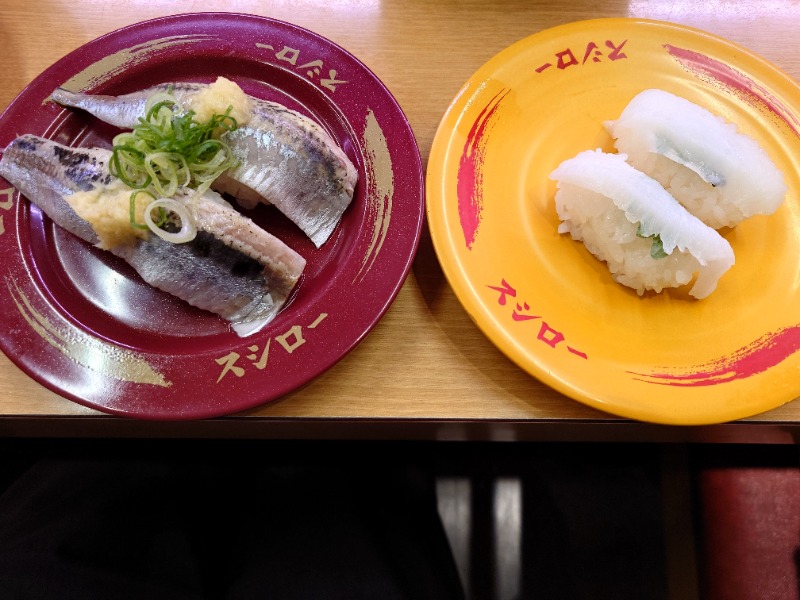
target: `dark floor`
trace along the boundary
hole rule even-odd
[[[245,476],[254,466],[297,471],[313,467],[310,472],[353,473],[365,481],[387,471],[410,468],[429,476],[435,485],[437,507],[467,600],[579,599],[596,600],[674,600],[760,598],[796,600],[800,597],[800,454],[797,446],[777,446],[622,444],[353,442],[94,440],[4,440],[0,440],[0,491],[9,486],[37,460],[57,457],[61,460],[84,460],[98,457],[122,461],[174,461],[188,469],[201,472],[205,465],[230,465],[231,473]]]

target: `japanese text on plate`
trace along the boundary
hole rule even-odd
[[[272,338],[268,338],[262,346],[252,344],[245,347],[241,353],[233,351],[214,360],[222,368],[216,381],[217,384],[225,377],[230,374],[239,378],[244,376],[249,368],[253,367],[261,372],[267,367],[272,347]],[[304,335],[304,329],[314,330],[327,318],[328,314],[323,312],[310,324],[304,328],[300,325],[293,325],[282,334],[274,337],[278,347],[283,351],[289,354],[293,353],[306,343]]]
[[[337,86],[342,85],[347,83],[347,81],[338,79],[338,74],[336,69],[327,69],[327,73],[323,74],[325,69],[323,61],[317,58],[308,62],[300,58],[301,52],[299,49],[292,48],[285,45],[279,49],[272,45],[268,44],[256,43],[257,47],[263,49],[272,51],[273,55],[277,60],[290,65],[297,71],[302,73],[309,79],[322,87],[335,93]]]
[[[13,194],[16,188],[9,188],[4,190],[0,190],[0,210],[7,211],[11,209],[13,205]],[[0,235],[5,234],[4,216],[0,213]]]
[[[490,289],[499,293],[497,303],[501,306],[507,306],[509,297],[515,300],[511,314],[512,321],[519,323],[533,321],[539,322],[539,328],[536,339],[555,349],[560,343],[565,342],[565,336],[559,331],[550,326],[541,315],[533,314],[531,307],[526,301],[518,298],[517,290],[510,285],[505,279],[501,279],[500,286],[486,285]],[[565,343],[565,349],[572,354],[584,359],[588,358],[587,354]]]
[[[628,58],[623,49],[628,40],[624,40],[618,44],[611,40],[605,40],[602,46],[591,40],[585,47],[578,51],[577,57],[573,49],[569,48],[556,52],[553,58],[553,62],[546,62],[534,70],[539,74],[554,66],[559,70],[563,70],[574,66],[583,65],[588,62],[597,63],[603,62],[603,60],[615,61]],[[582,52],[582,59],[578,58]]]

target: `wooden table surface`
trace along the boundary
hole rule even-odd
[[[61,398],[27,377],[4,356],[0,354],[0,435],[115,435],[476,439],[587,439],[749,441],[796,442],[800,425],[800,400],[733,424],[698,427],[668,427],[634,423],[600,412],[557,393],[523,372],[492,345],[469,319],[442,274],[426,228],[411,273],[386,316],[354,351],[313,382],[277,401],[242,414],[198,423],[148,423],[110,417]],[[435,2],[424,0],[207,0],[203,3],[185,0],[0,0],[0,45],[4,55],[0,72],[0,109],[6,106],[31,80],[59,58],[92,39],[131,23],[171,14],[211,11],[251,13],[288,21],[321,34],[352,52],[386,84],[402,107],[415,133],[425,164],[439,121],[456,93],[477,68],[508,45],[542,29],[586,18],[625,16],[658,19],[691,26],[725,37],[768,59],[790,75],[800,80],[800,43],[797,36],[800,6],[792,1],[670,0],[543,1],[481,0]]]

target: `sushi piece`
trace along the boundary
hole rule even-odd
[[[213,84],[187,83],[168,83],[121,96],[93,95],[72,92],[62,88],[56,89],[50,98],[63,106],[82,109],[104,121],[124,129],[132,128],[144,114],[145,103],[152,95],[167,92],[174,96],[186,111],[193,110],[199,115],[207,113],[207,106],[217,106],[222,113],[229,103],[240,125],[235,131],[223,134],[221,138],[230,146],[239,165],[228,170],[214,182],[213,187],[218,191],[231,194],[243,208],[252,208],[260,202],[272,204],[302,230],[317,247],[321,247],[328,239],[352,200],[358,177],[356,168],[345,153],[322,127],[307,117],[280,104],[247,96],[233,83],[221,77]]]
[[[109,173],[107,164],[112,152],[102,149],[71,148],[33,135],[22,135],[9,144],[0,160],[0,174],[57,224],[89,243],[107,250],[129,263],[146,282],[199,308],[215,313],[228,321],[239,336],[251,335],[272,320],[290,296],[305,267],[305,259],[276,238],[239,213],[212,190],[201,195],[184,189],[174,197],[156,201],[173,221],[158,227],[158,232],[131,227],[131,191]],[[153,199],[142,193],[136,199],[137,222],[148,221]]]
[[[731,245],[716,231],[689,213],[656,181],[629,165],[622,154],[607,154],[598,150],[583,152],[563,162],[551,173],[550,178],[558,182],[555,203],[560,222],[558,233],[569,233],[573,239],[581,241],[594,256],[606,262],[614,280],[643,294],[647,290],[658,292],[694,282],[688,293],[701,300],[713,292],[719,279],[735,262]]]
[[[630,164],[654,178],[694,215],[713,228],[732,227],[749,217],[759,214],[773,214],[783,202],[787,188],[781,173],[754,139],[737,131],[737,127],[702,107],[663,90],[648,89],[634,97],[616,120],[606,124],[618,151],[627,155]]]

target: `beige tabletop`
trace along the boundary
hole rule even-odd
[[[594,410],[550,389],[513,364],[473,324],[444,278],[425,227],[412,271],[388,313],[353,352],[309,384],[274,402],[237,415],[195,423],[146,423],[108,416],[65,399],[34,382],[0,353],[0,435],[178,435],[276,437],[475,439],[585,439],[751,441],[795,442],[800,430],[800,400],[733,424],[698,427],[667,427],[635,423]],[[172,14],[206,11],[240,12],[273,17],[310,29],[346,48],[369,67],[393,93],[413,128],[425,165],[439,121],[461,86],[479,66],[510,44],[545,28],[587,18],[627,16],[663,20],[699,28],[728,39],[773,62],[792,77],[800,80],[800,4],[778,0],[697,0],[520,1],[327,0],[207,0],[201,3],[185,0],[0,0],[0,45],[3,57],[0,73],[0,110],[9,104],[22,89],[53,62],[92,39],[131,23]]]

